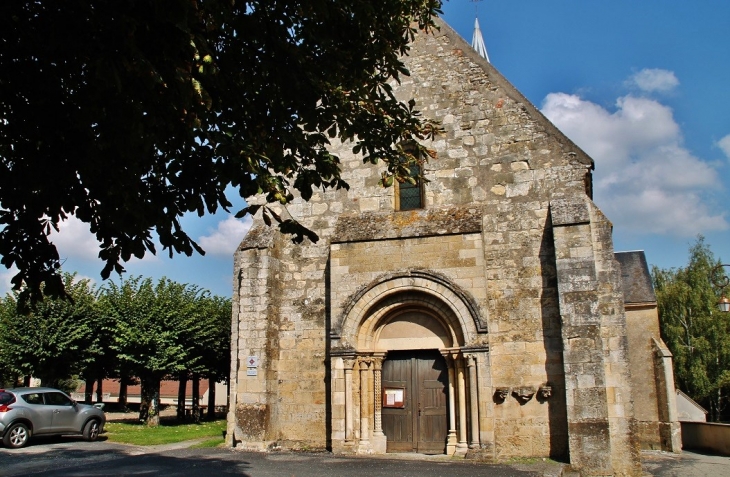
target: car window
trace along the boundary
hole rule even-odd
[[[59,392],[50,392],[44,394],[45,400],[46,405],[71,406],[72,402],[68,397],[63,394]]]
[[[11,404],[15,402],[15,398],[13,394],[5,392],[0,392],[0,405],[4,405]]]
[[[37,393],[29,393],[31,394],[25,394],[21,396],[26,403],[31,404],[39,405],[43,404],[43,400],[41,394]]]

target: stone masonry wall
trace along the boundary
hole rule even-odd
[[[269,329],[273,321],[277,321],[277,308],[274,298],[276,271],[279,265],[278,260],[272,256],[272,249],[264,247],[271,241],[270,232],[261,230],[266,236],[258,246],[239,251],[233,265],[238,275],[234,277],[231,388],[230,404],[233,412],[229,413],[227,435],[229,441],[242,441],[246,447],[260,448],[266,439],[271,420],[271,408],[268,398],[271,382],[271,375],[265,371],[270,370],[274,361],[269,351]],[[251,356],[257,356],[259,360],[258,374],[254,376],[247,376],[246,359]],[[256,237],[256,230],[247,239],[253,242]]]
[[[569,414],[575,411],[574,385],[565,396],[567,370],[573,384],[579,375],[602,382],[622,373],[622,360],[582,373],[563,363],[563,340],[573,344],[574,336],[562,322],[559,296],[560,252],[555,247],[567,239],[586,244],[570,250],[586,252],[585,261],[596,260],[594,253],[613,253],[609,232],[594,236],[589,221],[570,232],[570,237],[553,236],[550,201],[576,197],[586,201],[586,179],[593,162],[566,138],[489,65],[476,55],[446,24],[434,35],[418,35],[405,64],[412,74],[394,88],[399,99],[415,98],[425,117],[439,121],[444,132],[427,145],[439,155],[425,167],[425,211],[395,212],[393,190],[377,186],[381,171],[351,152],[352,144],[333,145],[333,152],[341,157],[343,176],[351,186],[349,191],[315,191],[309,202],[295,201],[286,211],[320,234],[318,244],[293,245],[283,238],[268,243],[273,252],[252,251],[256,241],[246,238],[236,256],[236,273],[243,273],[239,294],[237,358],[253,352],[267,353],[258,373],[268,377],[250,381],[243,368],[236,375],[237,404],[266,406],[269,418],[262,441],[296,447],[326,447],[329,439],[343,435],[339,427],[327,436],[332,396],[341,400],[340,358],[333,368],[328,361],[328,333],[352,293],[383,271],[416,268],[439,269],[473,297],[488,325],[480,340],[489,342],[489,356],[480,360],[480,414],[483,445],[493,451],[495,457],[528,456],[565,456],[568,449]],[[493,397],[494,389],[536,387],[550,383],[554,395],[548,400],[532,399],[523,404],[512,396],[499,404]],[[590,353],[610,352],[621,331],[619,322],[602,338],[600,317],[595,324],[580,328],[576,346],[592,328],[596,339],[607,339],[608,347],[593,342]],[[601,400],[600,422],[622,418],[618,406],[609,411],[605,393]],[[593,290],[589,303],[615,303],[601,298],[603,290]],[[612,442],[610,428],[595,434]],[[232,417],[228,428],[241,428],[242,422]],[[571,444],[571,458],[581,452]],[[461,215],[439,211],[468,211]]]
[[[640,473],[638,447],[635,437],[635,425],[631,397],[631,378],[628,362],[628,348],[623,301],[620,289],[618,264],[614,260],[610,234],[611,224],[587,199],[576,197],[551,201],[551,215],[554,232],[563,341],[566,397],[571,463],[578,468],[591,469],[590,475],[634,475]]]
[[[652,338],[659,336],[658,319],[656,305],[640,307],[635,307],[630,311],[626,310],[627,327],[629,346],[632,381],[634,407],[637,424],[637,429],[642,448],[662,451],[659,428],[659,413],[656,380],[658,379],[653,360],[647,360],[642,358],[653,354],[653,343]]]
[[[599,310],[601,317],[605,363],[606,386],[611,443],[611,458],[615,475],[637,475],[641,473],[639,442],[633,405],[633,390],[631,376],[627,326],[623,293],[621,285],[621,269],[614,255],[612,236],[613,225],[603,213],[590,201],[590,207],[594,255],[599,286]]]

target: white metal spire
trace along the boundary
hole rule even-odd
[[[475,18],[474,31],[471,46],[476,50],[478,54],[484,58],[489,62],[489,58],[483,38],[479,25],[478,18]]]

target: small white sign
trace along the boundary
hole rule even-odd
[[[256,368],[258,367],[259,359],[257,356],[248,356],[246,360],[246,364],[247,368]]]
[[[248,368],[247,371],[247,376],[257,376],[257,369],[255,368]]]

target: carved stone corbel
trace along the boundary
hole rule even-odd
[[[510,388],[506,387],[497,387],[494,394],[494,400],[499,404],[503,403],[507,398],[510,393]]]
[[[543,402],[549,399],[552,395],[552,387],[549,385],[542,385],[539,389],[537,399],[541,402]]]
[[[514,389],[512,393],[522,406],[523,405],[532,399],[536,391],[534,387],[528,386],[519,387]]]

